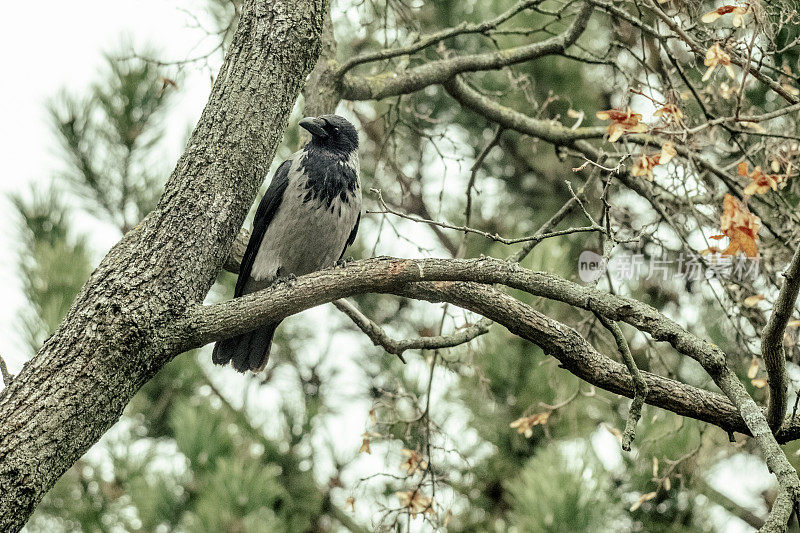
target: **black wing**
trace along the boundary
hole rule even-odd
[[[349,236],[340,256],[339,261],[341,261],[344,256],[346,249],[351,245],[352,245],[355,240],[358,230],[360,221],[361,213],[359,212],[357,219],[353,228]]]
[[[250,276],[251,270],[260,245],[267,228],[274,217],[281,203],[288,184],[288,175],[292,160],[285,160],[278,168],[258,207],[255,215],[253,229],[240,268],[235,290],[234,297],[240,297]]]

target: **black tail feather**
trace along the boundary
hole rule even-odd
[[[256,330],[232,338],[219,341],[215,344],[212,356],[213,363],[223,365],[232,362],[232,366],[238,371],[243,373],[249,370],[257,373],[266,366],[270,353],[272,340],[279,322],[268,324]]]

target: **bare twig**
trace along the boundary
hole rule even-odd
[[[731,54],[731,62],[745,69],[757,79],[763,83],[787,101],[792,104],[800,103],[800,98],[792,94],[770,77],[761,72],[757,65],[748,64],[748,62],[734,54]],[[684,30],[678,24],[673,18],[668,15],[661,9],[656,0],[648,0],[650,7],[656,15],[698,55],[705,56],[707,51],[703,46],[698,43]]]
[[[498,127],[491,141],[484,148],[480,153],[471,167],[470,177],[467,184],[465,196],[466,196],[466,202],[464,214],[465,221],[463,226],[469,226],[471,221],[472,207],[472,192],[474,188],[478,170],[479,170],[485,159],[491,151],[499,142],[504,130],[502,127]],[[460,244],[456,257],[463,258],[466,251],[466,240],[468,232],[465,231]]]
[[[449,335],[441,335],[398,340],[392,338],[377,324],[366,316],[352,303],[343,299],[332,302],[336,307],[350,318],[373,342],[376,346],[380,346],[389,353],[397,355],[402,362],[407,363],[402,354],[407,350],[424,349],[432,350],[437,349],[450,348],[467,343],[479,336],[488,332],[488,326],[478,323],[464,328]]]
[[[493,70],[551,55],[561,54],[579,38],[586,28],[593,9],[591,4],[585,3],[576,15],[571,25],[562,33],[538,42],[493,52],[460,56],[428,62],[422,65],[401,72],[383,73],[371,77],[345,76],[341,79],[342,97],[349,100],[357,100],[382,99],[386,97],[412,93],[431,85],[446,83],[460,73]]]
[[[493,29],[512,18],[517,14],[535,5],[540,4],[544,0],[522,0],[494,19],[475,24],[470,24],[463,22],[457,26],[439,31],[428,35],[419,37],[413,44],[403,47],[392,49],[386,49],[357,56],[345,61],[336,74],[340,77],[356,66],[365,63],[383,60],[405,55],[410,55],[449,38],[459,35],[485,33]]]
[[[601,314],[595,312],[595,315],[598,319],[613,335],[619,351],[624,363],[630,372],[633,383],[634,395],[630,408],[624,431],[622,437],[622,449],[626,451],[630,451],[632,442],[635,438],[635,432],[637,423],[641,416],[641,411],[648,394],[648,385],[641,375],[631,353],[627,342],[621,329],[617,323],[608,319]]]
[[[398,211],[388,206],[382,196],[381,190],[377,189],[371,189],[378,197],[378,201],[382,211],[377,211],[367,210],[366,214],[392,214],[411,221],[463,232],[478,234],[494,241],[509,245],[533,241],[541,241],[549,238],[578,233],[599,231],[604,233],[605,229],[596,224],[589,226],[565,229],[543,234],[536,234],[524,237],[514,238],[507,238],[494,234],[466,226],[460,226],[454,225],[444,222],[425,219]]]

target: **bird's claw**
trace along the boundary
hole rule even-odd
[[[297,278],[298,277],[294,274],[287,274],[287,275],[277,278],[274,283],[277,284],[288,284],[296,280]]]
[[[344,267],[349,263],[355,260],[353,257],[349,256],[348,257],[337,260],[335,264],[334,265],[335,267],[340,268]]]

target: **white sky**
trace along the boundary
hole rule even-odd
[[[61,167],[58,145],[49,127],[44,105],[63,88],[82,94],[96,78],[103,61],[103,52],[115,51],[124,37],[133,38],[136,44],[153,43],[169,58],[185,58],[202,39],[203,33],[195,27],[183,8],[196,12],[201,1],[181,0],[169,2],[154,0],[127,0],[111,2],[104,0],[44,0],[35,4],[36,20],[32,20],[32,4],[24,2],[4,2],[0,8],[0,61],[4,74],[0,89],[0,110],[2,117],[0,132],[0,160],[4,166],[0,183],[0,280],[0,353],[15,374],[24,362],[24,345],[20,336],[18,314],[24,303],[19,280],[15,274],[18,226],[7,200],[8,193],[29,191],[32,185],[46,185]],[[175,132],[182,133],[201,111],[209,88],[209,78],[199,73],[183,81],[180,99],[170,116]],[[102,244],[99,248],[113,244],[113,235],[90,235]],[[174,136],[176,151],[181,136]]]

